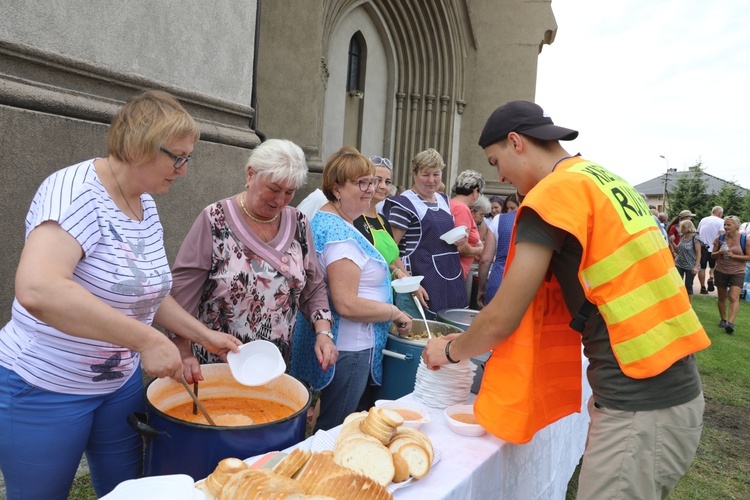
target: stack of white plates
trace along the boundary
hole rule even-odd
[[[463,360],[456,364],[443,365],[438,371],[430,371],[421,359],[420,364],[417,371],[413,396],[422,403],[430,407],[443,409],[456,404],[467,404],[477,365],[468,360]]]

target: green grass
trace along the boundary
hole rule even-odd
[[[715,297],[694,295],[693,306],[713,344],[696,355],[706,400],[702,438],[693,463],[670,496],[670,500],[706,500],[745,499],[750,498],[750,303],[742,300],[735,324],[735,334],[729,335],[717,326],[719,316]],[[577,469],[568,487],[567,500],[574,500],[578,482]]]
[[[694,295],[693,306],[712,341],[711,347],[697,354],[698,367],[701,374],[706,402],[705,423],[700,445],[692,465],[670,496],[670,500],[717,500],[750,498],[750,303],[742,300],[735,326],[735,334],[730,336],[716,326],[719,320],[715,297]],[[75,500],[90,500],[96,498],[90,484],[90,479],[87,475],[77,478],[68,498]],[[566,499],[574,500],[578,481],[577,470],[570,482]]]

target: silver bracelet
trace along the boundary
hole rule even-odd
[[[331,339],[331,340],[335,340],[334,339],[333,333],[329,330],[323,330],[316,332],[316,339],[318,335],[324,335]]]

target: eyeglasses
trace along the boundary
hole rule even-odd
[[[192,154],[185,157],[176,155],[163,147],[160,147],[160,151],[164,153],[174,160],[173,168],[176,170],[184,166],[192,159]]]
[[[391,162],[388,158],[381,157],[379,156],[370,156],[369,158],[372,163],[377,166],[382,165],[386,166],[389,170],[393,170],[393,166]]]
[[[369,189],[375,189],[380,181],[378,178],[368,179],[353,180],[349,181],[359,186],[360,191],[365,192]]]

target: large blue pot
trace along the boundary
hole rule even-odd
[[[426,344],[427,340],[416,340],[405,337],[401,337],[392,331],[389,335],[384,352],[382,385],[374,389],[375,399],[394,400],[413,392],[422,352]],[[463,329],[433,320],[427,320],[430,329],[430,333],[436,336],[441,336],[453,333],[463,333]],[[414,333],[419,334],[426,330],[424,321],[414,319],[410,335]]]
[[[305,439],[307,411],[312,401],[312,394],[309,386],[289,375],[285,374],[263,386],[249,387],[236,383],[226,364],[202,365],[202,372],[205,378],[199,385],[199,398],[242,397],[273,401],[285,404],[296,410],[290,417],[265,424],[232,427],[203,425],[180,420],[168,415],[164,411],[192,400],[181,384],[171,379],[158,379],[149,383],[146,388],[147,414],[131,414],[130,423],[146,440],[144,472],[146,476],[177,474],[187,474],[197,481],[211,473],[222,459],[232,457],[243,459],[270,451],[282,450]]]

